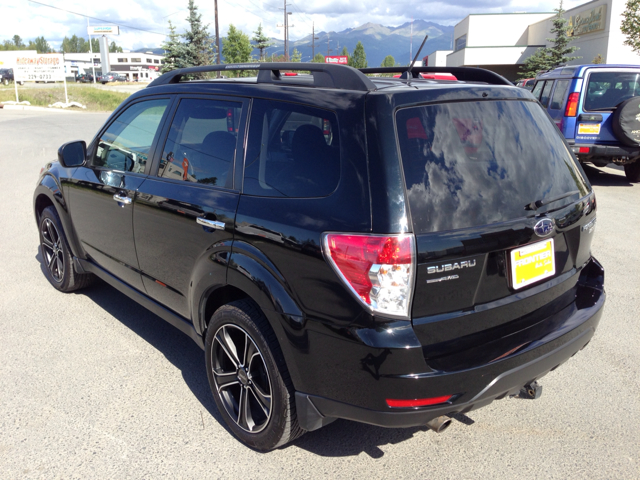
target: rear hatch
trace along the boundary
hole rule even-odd
[[[615,144],[620,143],[613,133],[612,120],[613,112],[616,106],[627,99],[640,95],[640,69],[627,69],[623,68],[609,69],[599,69],[591,69],[586,72],[580,107],[575,127],[575,134],[576,142],[582,144]]]
[[[424,347],[425,357],[431,368],[441,371],[455,371],[502,359],[524,349],[534,341],[559,328],[563,311],[573,308],[578,271],[590,258],[590,234],[583,227],[595,219],[595,200],[588,183],[554,127],[537,102],[518,100],[486,100],[435,104],[399,109],[396,114],[397,131],[417,251],[417,274],[412,310],[413,326]]]

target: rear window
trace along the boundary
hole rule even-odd
[[[620,103],[632,97],[640,95],[640,72],[595,72],[590,74],[584,104],[585,110],[602,110],[611,109]]]
[[[482,101],[478,102],[451,103],[407,108],[397,111],[396,120],[402,161],[415,234],[472,227],[511,220],[531,215],[524,207],[534,201],[558,196],[576,190],[583,196],[588,193],[588,186],[553,125],[537,103],[521,101]],[[548,208],[556,208],[571,202],[575,197],[554,203]]]

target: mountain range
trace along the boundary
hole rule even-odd
[[[454,26],[444,26],[433,22],[422,20],[414,20],[413,25],[409,22],[399,26],[393,27],[370,23],[338,32],[315,32],[315,53],[321,53],[326,56],[330,48],[330,55],[340,55],[344,46],[352,53],[358,41],[363,43],[369,67],[379,66],[387,55],[392,55],[397,63],[404,65],[411,61],[410,50],[414,57],[424,37],[428,33],[429,37],[420,55],[420,59],[436,50],[447,50],[451,48]],[[312,57],[312,34],[291,42],[289,53],[292,56],[294,48],[301,52],[303,61],[310,61]],[[270,38],[274,46],[267,48],[267,54],[282,55],[284,42],[281,38]],[[142,48],[135,51],[143,52],[150,51],[161,54],[163,50],[159,48]],[[259,58],[259,52],[256,48],[253,52],[255,58]],[[253,32],[249,32],[249,36],[253,37]]]

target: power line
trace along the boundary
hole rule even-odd
[[[28,2],[36,4],[76,15],[94,20],[119,26],[124,28],[131,29],[153,34],[160,35],[166,38],[166,33],[162,33],[143,29],[140,28],[122,24],[108,20],[90,16],[80,13],[54,6],[42,3],[35,0],[27,0]]]

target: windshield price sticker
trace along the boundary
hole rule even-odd
[[[600,133],[601,124],[581,124],[583,123],[579,124],[578,134],[585,135],[599,135]]]
[[[15,70],[17,80],[24,81],[63,81],[65,76],[64,69],[64,62],[62,54],[46,54],[42,55],[22,56],[16,59],[16,66]]]
[[[554,239],[548,239],[543,241],[528,245],[511,251],[511,263],[512,285],[514,289],[519,289],[555,274],[555,266],[554,243]]]

